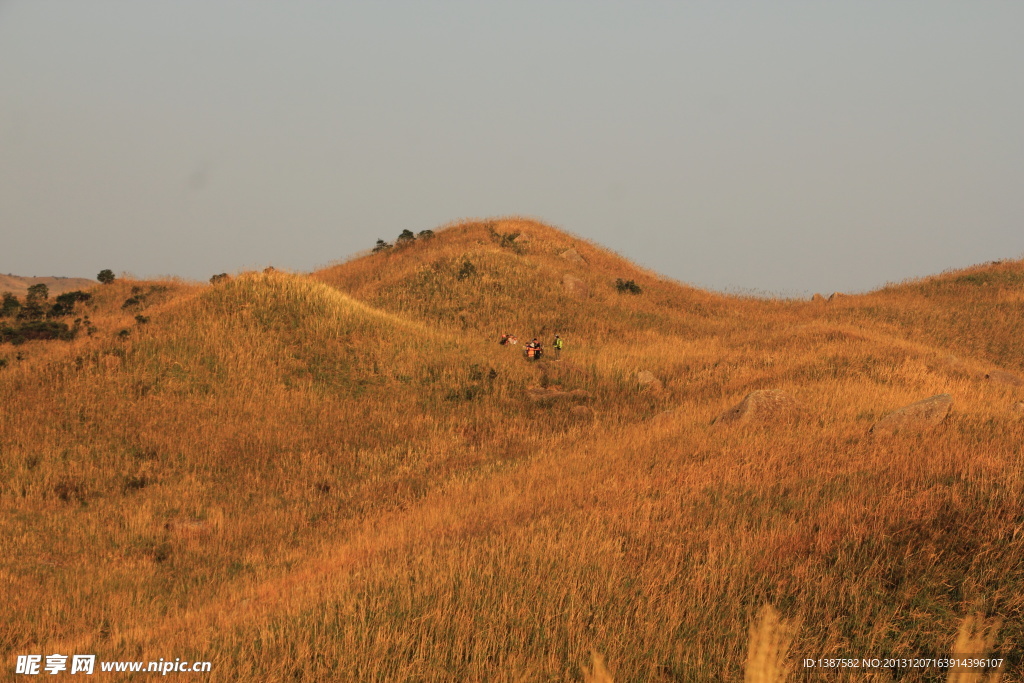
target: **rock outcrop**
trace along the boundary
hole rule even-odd
[[[639,384],[646,388],[657,389],[661,389],[663,385],[662,381],[656,377],[653,373],[647,370],[643,370],[638,372],[636,377]]]
[[[574,263],[585,264],[588,262],[574,249],[570,248],[558,254],[560,257]]]
[[[907,405],[887,414],[871,428],[870,433],[875,434],[894,434],[902,432],[921,432],[929,430],[941,423],[948,413],[952,402],[952,397],[948,394],[941,394]]]
[[[762,423],[780,421],[791,419],[797,415],[799,407],[797,402],[791,395],[778,390],[765,389],[752,391],[740,403],[725,411],[714,420],[712,424],[731,424]]]

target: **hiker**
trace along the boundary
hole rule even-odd
[[[510,335],[506,333],[501,336],[499,343],[501,345],[507,345],[509,341]]]
[[[503,334],[499,342],[502,345],[516,345],[518,341],[514,335],[509,334],[505,333],[507,334]]]
[[[527,343],[525,347],[526,351],[526,358],[529,360],[538,360],[541,354],[540,344],[535,337],[532,341]]]
[[[555,334],[554,340],[552,345],[555,350],[555,360],[558,360],[560,358],[560,354],[564,346],[564,343],[561,337],[557,334]]]

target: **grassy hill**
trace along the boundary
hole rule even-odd
[[[9,292],[18,296],[24,296],[27,292],[29,287],[39,284],[46,285],[51,295],[56,295],[71,291],[85,289],[97,285],[96,281],[84,278],[54,277],[25,277],[8,274],[0,274],[0,293]]]
[[[750,643],[791,633],[788,658],[947,656],[959,626],[970,614],[1003,621],[986,650],[1004,654],[1010,676],[1020,671],[1024,593],[1024,489],[1020,456],[1023,358],[1019,346],[1024,262],[991,264],[822,303],[726,297],[668,281],[592,244],[534,221],[467,222],[313,274],[246,273],[215,285],[122,281],[96,288],[85,307],[95,329],[74,339],[0,346],[0,598],[7,609],[0,642],[7,663],[17,654],[94,653],[101,659],[210,660],[213,680],[581,680],[600,652],[617,680],[741,680]],[[939,426],[880,438],[869,428],[888,411],[940,392],[953,395],[952,410]],[[759,388],[783,391],[797,402],[794,412],[752,424],[712,424],[716,416]],[[528,364],[515,349],[495,343],[506,332],[547,342],[556,331],[568,342],[561,360]],[[752,638],[749,629],[768,604],[778,610],[783,622]],[[879,679],[941,680],[935,670]],[[797,671],[800,678],[835,680],[834,673]],[[746,665],[771,673],[772,657]]]

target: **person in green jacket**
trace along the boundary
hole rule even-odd
[[[564,347],[564,342],[562,338],[557,334],[556,334],[552,345],[555,351],[555,359],[558,360],[561,352]]]

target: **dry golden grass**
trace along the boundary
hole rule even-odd
[[[799,670],[802,657],[940,657],[952,652],[957,625],[970,614],[1004,619],[1002,629],[968,633],[1007,662],[1002,681],[1020,680],[1024,578],[1024,489],[1020,453],[1024,424],[1010,409],[1024,389],[983,379],[993,369],[1022,373],[1024,263],[1013,262],[955,273],[822,304],[719,296],[665,280],[580,239],[522,218],[452,225],[433,238],[306,275],[247,273],[217,285],[118,282],[97,289],[89,313],[99,331],[91,337],[0,348],[0,543],[0,598],[5,606],[0,649],[9,666],[17,653],[94,652],[102,659],[211,659],[210,680],[651,680],[837,680],[835,674]],[[881,439],[868,436],[870,426],[889,410],[943,391],[954,395],[952,412],[936,430]],[[773,424],[711,426],[712,419],[754,389],[785,390],[802,405],[798,418]],[[567,341],[562,361],[531,364],[495,342],[504,331],[548,341],[557,330]],[[569,402],[533,403],[526,389],[537,384],[588,391],[596,420],[574,415]],[[561,290],[567,271],[586,283],[591,295],[582,299]],[[633,279],[645,290],[639,297],[615,291],[615,278]],[[639,385],[641,369],[662,380],[658,390]],[[145,296],[140,306],[121,308],[134,286]],[[570,247],[583,256],[585,265],[560,257]],[[943,680],[935,671],[899,680]],[[500,236],[528,232],[526,245]]]

